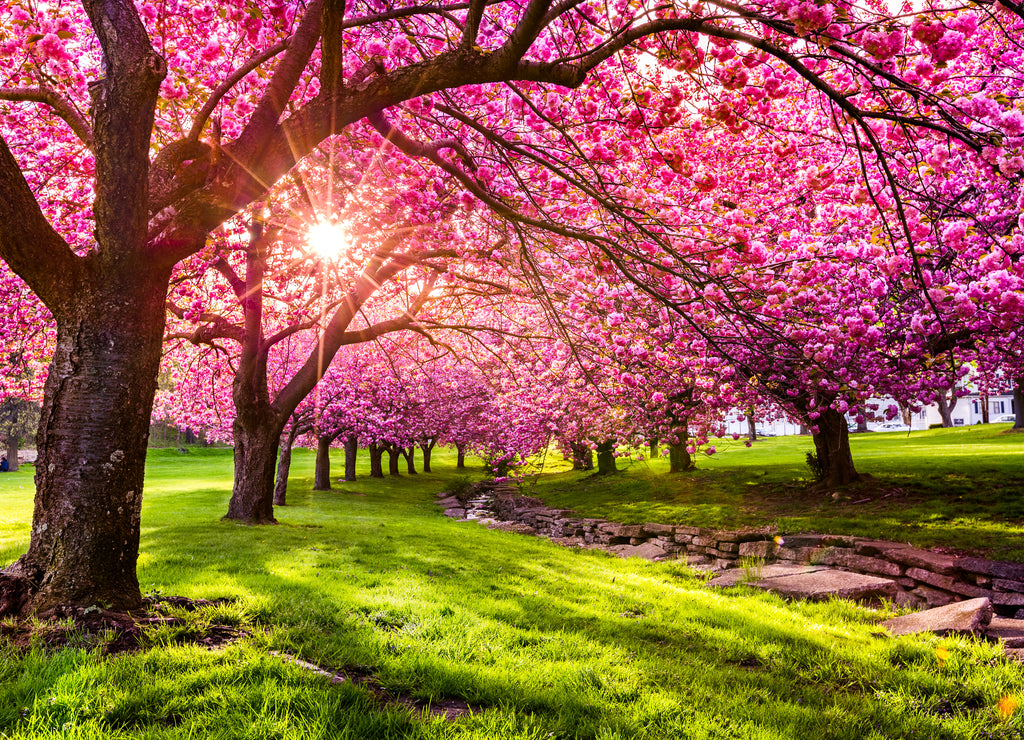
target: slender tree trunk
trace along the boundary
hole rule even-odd
[[[9,472],[16,472],[19,468],[18,458],[19,448],[19,439],[17,434],[12,433],[7,436],[6,452],[8,463],[8,468]]]
[[[0,576],[0,614],[35,612],[44,617],[59,605],[98,605],[121,612],[141,608],[142,599],[136,574],[143,482],[150,418],[163,339],[167,271],[134,271],[127,278],[101,277],[87,283],[55,314],[57,338],[45,388],[37,439],[36,494],[29,550]]]
[[[382,464],[382,460],[384,452],[384,448],[376,444],[370,444],[368,450],[370,457],[370,478],[384,478]]]
[[[826,408],[817,419],[818,433],[813,435],[816,455],[823,472],[822,484],[826,487],[840,486],[855,482],[861,479],[854,466],[849,440],[848,427],[844,416],[834,409]]]
[[[1012,429],[1024,429],[1024,377],[1016,378],[1013,390],[1013,400],[1015,420]]]
[[[399,463],[399,458],[400,454],[398,446],[394,444],[390,444],[385,449],[388,456],[388,471],[390,476],[400,476]]]
[[[430,464],[432,451],[436,443],[435,440],[432,439],[427,442],[420,445],[423,457],[423,470],[426,474],[432,472]]]
[[[405,449],[401,449],[401,454],[405,457],[407,464],[407,473],[410,475],[416,475],[417,471],[415,465],[415,454],[416,446],[412,445]]]
[[[657,458],[659,454],[659,441],[657,437],[653,437],[648,440],[649,450],[649,456],[652,460]]]
[[[979,394],[979,401],[983,424],[990,424],[989,399],[988,392]]]
[[[867,420],[866,416],[861,415],[860,419],[857,423],[857,427],[856,431],[859,433],[865,433],[869,431],[868,429]]]
[[[456,444],[457,454],[457,469],[461,470],[466,468],[465,455],[465,445],[461,444]]]
[[[669,448],[670,473],[676,473],[689,471],[697,468],[691,456],[687,449],[687,443],[684,441],[671,444]]]
[[[344,444],[345,458],[345,468],[344,479],[347,483],[356,481],[356,467],[358,448],[358,440],[356,435],[350,435],[345,438]]]
[[[273,502],[275,506],[286,506],[287,485],[292,455],[292,450],[295,438],[290,432],[284,436],[281,446],[276,476],[276,482]]]
[[[748,439],[753,442],[758,440],[756,426],[756,420],[754,416],[754,409],[752,406],[747,409]]]
[[[598,475],[610,474],[618,471],[616,465],[614,453],[616,444],[616,440],[607,440],[598,444],[597,449]]]
[[[331,490],[330,465],[330,454],[331,446],[336,436],[334,435],[319,436],[316,456],[314,480],[313,490],[326,491]]]

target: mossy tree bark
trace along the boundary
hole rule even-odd
[[[598,444],[597,449],[597,457],[598,467],[597,474],[600,475],[610,474],[618,472],[616,465],[614,451],[615,453],[616,440],[606,440]]]

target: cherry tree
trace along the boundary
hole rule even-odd
[[[531,229],[587,243],[611,267],[636,277],[638,263],[678,258],[681,279],[701,284],[688,265],[679,219],[661,209],[667,201],[632,178],[649,158],[618,142],[649,142],[648,130],[679,124],[687,85],[658,90],[647,84],[651,57],[676,65],[697,83],[700,106],[716,97],[721,122],[737,130],[789,93],[825,99],[850,135],[851,153],[863,144],[883,157],[880,129],[911,131],[918,125],[982,151],[995,134],[987,121],[966,121],[962,109],[913,63],[918,56],[944,64],[964,53],[977,28],[948,21],[923,36],[924,51],[906,46],[915,18],[890,19],[872,7],[818,5],[785,1],[735,6],[725,1],[659,9],[631,3],[477,2],[398,6],[316,0],[303,5],[270,0],[250,14],[242,8],[84,0],[81,5],[41,9],[10,3],[0,13],[4,34],[0,95],[6,102],[0,154],[0,254],[55,316],[57,336],[43,404],[37,501],[29,551],[4,574],[4,611],[47,610],[61,604],[104,604],[130,610],[142,603],[135,574],[146,438],[161,352],[165,298],[175,265],[202,251],[212,234],[255,202],[323,142],[364,120],[406,155],[429,162],[514,225],[520,253],[529,254]],[[639,182],[663,178],[677,190],[714,186],[702,167],[680,168],[664,162]],[[981,6],[1005,25],[1017,22],[1015,5]]]

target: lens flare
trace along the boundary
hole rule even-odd
[[[340,226],[327,222],[320,222],[310,228],[307,237],[307,241],[313,252],[323,259],[333,259],[338,257],[348,250],[350,244],[348,235]]]

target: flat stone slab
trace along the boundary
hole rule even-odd
[[[466,510],[462,508],[449,508],[444,510],[444,515],[453,518],[463,518],[466,514]]]
[[[1005,648],[1014,649],[1024,648],[1024,620],[993,616],[985,630],[986,635],[991,639],[997,640],[1003,644]]]
[[[902,635],[926,632],[932,632],[938,635],[959,634],[974,634],[985,631],[993,616],[992,605],[988,598],[983,597],[955,603],[891,619],[880,624],[892,635]]]
[[[823,569],[807,573],[763,579],[752,585],[789,597],[813,600],[824,600],[832,597],[853,600],[867,599],[881,597],[893,598],[897,592],[897,584],[891,579],[831,569]]]
[[[664,558],[669,554],[662,548],[651,542],[647,542],[642,544],[634,546],[630,545],[622,545],[611,547],[612,552],[622,557],[638,557],[650,560],[656,560]]]
[[[729,587],[738,585],[745,582],[754,585],[765,583],[776,578],[817,572],[827,569],[822,566],[807,566],[782,563],[765,565],[759,568],[749,570],[741,568],[730,569],[721,575],[709,581],[706,585],[713,587]]]

